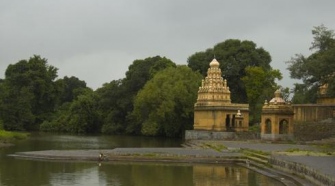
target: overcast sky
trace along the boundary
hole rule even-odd
[[[310,54],[309,48],[313,39],[311,32],[314,26],[324,24],[327,28],[335,30],[335,0],[329,0],[318,1],[312,0],[284,0],[278,1],[258,0],[138,0],[0,0],[0,78],[4,78],[4,72],[9,64],[13,64],[22,59],[28,59],[35,54],[47,59],[49,64],[58,68],[59,79],[65,76],[75,76],[86,82],[88,86],[94,89],[101,87],[105,83],[124,77],[129,65],[136,59],[142,59],[158,55],[167,57],[178,64],[187,64],[187,58],[196,52],[202,51],[228,39],[250,40],[256,43],[258,47],[262,47],[269,52],[272,57],[271,67],[282,71],[284,78],[278,83],[284,86],[291,86],[294,81],[290,79],[285,62],[298,53],[306,55]]]

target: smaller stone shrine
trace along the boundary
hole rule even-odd
[[[294,114],[293,110],[292,105],[284,100],[281,96],[280,90],[275,91],[275,97],[268,102],[266,100],[262,108],[261,123],[261,138],[267,140],[288,140],[293,139],[293,118]]]

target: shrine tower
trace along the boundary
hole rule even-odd
[[[249,113],[249,104],[237,104],[231,103],[231,94],[226,79],[223,79],[221,70],[219,62],[214,58],[210,63],[207,73],[207,77],[203,80],[198,92],[198,98],[194,108],[194,130],[219,131],[248,131]]]

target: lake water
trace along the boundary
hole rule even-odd
[[[99,164],[96,162],[43,161],[22,159],[17,159],[7,155],[17,152],[43,150],[90,149],[110,149],[118,147],[179,147],[182,141],[177,139],[171,139],[140,137],[118,136],[82,136],[62,135],[40,134],[33,134],[28,140],[20,141],[13,147],[0,148],[0,186],[41,186],[93,186],[97,185],[122,186],[223,186],[257,186],[261,185],[268,186],[282,186],[283,184],[275,180],[245,168],[232,164],[203,164],[157,163],[109,162]]]

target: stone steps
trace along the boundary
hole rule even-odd
[[[246,157],[248,159],[246,160],[251,160],[253,162],[264,166],[268,166],[268,164],[270,157],[269,155],[262,154],[259,152],[254,151],[247,149],[242,149],[242,151]]]

